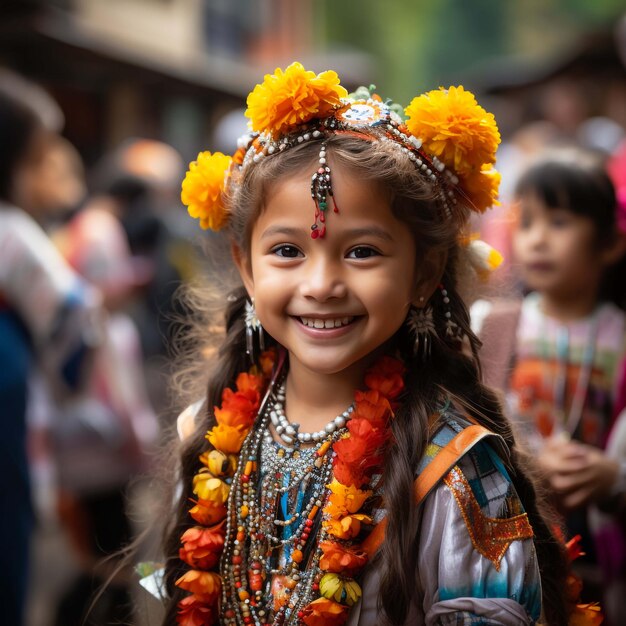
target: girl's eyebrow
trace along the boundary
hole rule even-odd
[[[309,233],[309,231],[304,229],[292,227],[281,225],[275,225],[267,228],[261,235],[261,239],[265,239],[279,234],[288,236],[293,237],[305,235]]]

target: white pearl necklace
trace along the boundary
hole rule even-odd
[[[299,424],[295,423],[290,423],[284,412],[285,392],[284,384],[281,384],[276,393],[276,400],[270,412],[270,420],[276,432],[284,443],[291,446],[296,440],[300,443],[317,443],[327,438],[331,435],[338,429],[343,428],[351,417],[354,407],[353,405],[325,425],[324,429],[316,432],[299,432]]]

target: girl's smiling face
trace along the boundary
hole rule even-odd
[[[239,269],[250,296],[254,297],[257,314],[265,330],[289,351],[292,367],[295,362],[312,372],[327,374],[368,367],[371,354],[393,336],[405,320],[411,303],[417,301],[416,248],[414,238],[407,225],[393,215],[389,200],[378,185],[359,178],[339,165],[333,165],[333,193],[341,212],[332,213],[332,199],[328,210],[327,233],[323,239],[312,240],[310,227],[313,221],[314,206],[310,192],[310,170],[277,182],[273,187],[252,230],[249,255],[237,254]]]

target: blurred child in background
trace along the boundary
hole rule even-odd
[[[626,402],[626,315],[614,302],[619,296],[620,284],[610,279],[626,248],[624,234],[617,229],[615,190],[601,160],[595,155],[574,149],[546,154],[520,177],[516,190],[519,217],[513,239],[515,259],[528,294],[520,305],[494,306],[483,325],[482,337],[487,345],[483,360],[487,381],[506,390],[510,412],[524,434],[556,502],[564,516],[569,536],[581,535],[585,557],[579,562],[587,593],[600,596],[603,587],[605,609],[613,625],[626,608],[626,595],[614,592],[626,582],[626,547],[623,527],[626,498],[626,456],[616,459],[605,450],[616,418]],[[489,351],[496,336],[500,339],[497,349]],[[596,507],[611,515],[591,513]]]

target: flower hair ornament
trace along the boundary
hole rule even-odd
[[[435,90],[415,97],[404,111],[400,107],[382,99],[370,89],[360,87],[353,95],[348,93],[333,70],[315,74],[296,61],[284,70],[278,69],[272,74],[267,74],[248,96],[246,115],[249,119],[250,132],[239,139],[239,148],[232,157],[220,153],[201,152],[191,166],[183,182],[181,198],[191,216],[198,219],[202,228],[218,231],[228,224],[228,211],[224,198],[231,185],[237,185],[235,173],[305,141],[316,140],[320,142],[319,167],[312,177],[311,193],[315,208],[311,236],[316,239],[326,236],[328,210],[340,212],[333,194],[331,172],[326,157],[325,139],[334,134],[349,132],[370,140],[389,141],[403,151],[414,164],[417,172],[432,187],[442,206],[446,217],[452,217],[457,206],[466,206],[479,214],[497,203],[500,174],[493,168],[500,136],[494,117],[478,104],[473,94],[461,86]]]

